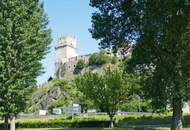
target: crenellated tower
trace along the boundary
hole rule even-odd
[[[55,77],[56,75],[56,74],[60,66],[61,65],[67,62],[68,62],[68,61],[70,58],[78,56],[76,48],[76,38],[72,36],[68,35],[65,35],[65,36],[58,38],[57,45],[56,43],[55,50]]]

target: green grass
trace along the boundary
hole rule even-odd
[[[132,130],[134,129],[122,128],[113,128],[115,129],[107,128],[66,128],[62,129],[58,128],[42,128],[38,129],[17,129],[20,130]]]
[[[161,128],[156,128],[152,130],[170,130],[170,128],[168,127],[163,127]],[[183,128],[183,130],[190,130],[190,127],[186,128]]]
[[[130,129],[128,128],[143,127],[153,127],[154,125],[162,127],[162,126],[166,128],[162,128],[150,129],[153,130],[170,130],[169,126],[171,125],[171,114],[164,115],[162,114],[152,114],[150,115],[134,115],[116,116],[116,126],[120,128],[113,129],[103,128],[104,127],[108,127],[109,125],[109,118],[107,115],[103,115],[95,116],[94,115],[90,116],[78,116],[73,119],[75,120],[71,120],[65,117],[50,118],[42,117],[36,117],[17,119],[17,130],[133,130],[135,129]],[[190,130],[190,115],[188,114],[184,114],[184,129],[182,130]],[[94,127],[101,127],[99,128],[92,128]],[[125,128],[126,129],[121,129],[121,128]],[[2,126],[2,121],[1,124]],[[87,128],[82,128],[85,127]]]

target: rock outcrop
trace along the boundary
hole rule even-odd
[[[42,100],[40,104],[39,109],[46,110],[48,109],[49,105],[52,100],[58,100],[62,95],[63,97],[63,94],[61,90],[58,86],[53,86],[48,92],[47,98],[46,96],[44,99],[45,100]]]
[[[51,81],[47,83],[38,88],[33,94],[32,99],[32,105],[30,109],[31,109],[31,111],[45,110],[49,110],[48,109],[52,101],[55,101],[60,99],[61,97],[66,96],[66,92],[62,90],[61,91],[61,87],[55,84],[54,85],[54,81]]]

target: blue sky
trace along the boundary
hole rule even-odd
[[[98,51],[98,42],[90,37],[92,36],[91,35],[88,30],[91,26],[91,16],[93,11],[94,13],[94,9],[89,6],[89,0],[41,0],[44,4],[45,13],[46,13],[49,19],[49,27],[51,28],[52,32],[52,40],[50,52],[42,62],[43,64],[45,73],[41,75],[37,78],[38,84],[41,84],[47,81],[47,80],[50,76],[54,76],[54,53],[55,55],[54,49],[56,42],[57,38],[63,35],[68,34],[76,37],[77,39],[77,49],[78,53],[82,55]]]

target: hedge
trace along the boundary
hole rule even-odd
[[[80,117],[76,117],[72,120],[70,120],[66,118],[57,118],[49,119],[44,118],[39,120],[38,118],[33,118],[29,120],[25,119],[21,119],[17,120],[16,127],[19,128],[66,128],[73,127],[77,128],[86,127],[109,127],[110,122],[109,121],[109,117],[107,116],[92,116],[84,117],[78,116]],[[118,127],[125,127],[123,128],[130,127],[136,126],[147,125],[158,125],[162,124],[169,125],[171,124],[171,115],[165,115],[151,114],[149,115],[132,115],[120,116],[116,116],[115,125]],[[190,125],[190,115],[185,115],[183,120],[184,124],[184,126],[186,126]],[[0,127],[4,126],[2,125],[4,124],[0,123]]]
[[[84,127],[109,127],[109,121],[50,121],[52,122],[48,121],[50,122],[18,122],[16,125],[17,128],[62,128],[60,127],[64,128],[75,127],[79,128]]]
[[[110,122],[105,120],[106,121],[96,120],[71,120],[55,119],[50,119],[52,120],[42,121],[41,121],[19,122],[16,123],[16,128],[68,128],[73,127],[77,128],[86,127],[109,127]],[[0,127],[1,128],[3,128],[3,124],[1,122]]]

